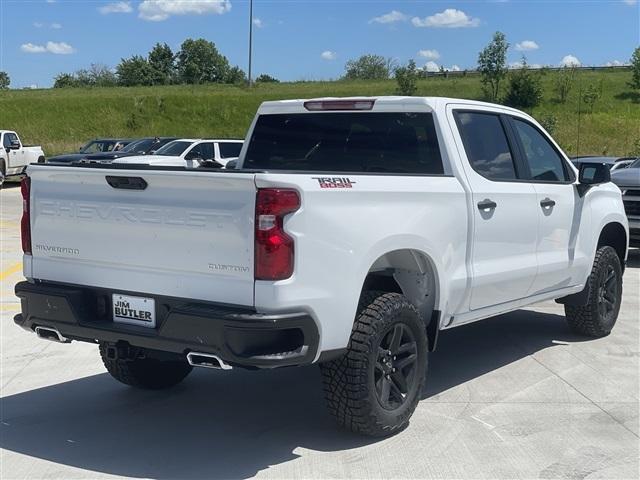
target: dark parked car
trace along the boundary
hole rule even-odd
[[[76,153],[65,154],[48,158],[46,163],[68,163],[80,160],[91,154],[102,153],[117,151],[122,149],[133,141],[132,139],[111,138],[110,138],[92,140],[80,148],[78,152]]]
[[[635,157],[622,157],[600,156],[580,156],[576,157],[572,157],[571,160],[577,168],[582,163],[603,163],[607,164],[612,172],[619,169],[623,168],[627,168],[635,159]]]
[[[640,159],[638,159],[627,168],[621,169],[612,172],[611,179],[621,189],[624,206],[628,219],[630,236],[629,241],[629,245],[633,247],[640,247]]]
[[[93,162],[109,162],[122,157],[153,154],[160,148],[166,144],[176,139],[176,137],[148,137],[133,141],[120,150],[107,152],[97,153],[86,155],[83,159],[84,161]]]

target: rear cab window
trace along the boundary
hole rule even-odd
[[[257,119],[242,167],[255,169],[297,171],[328,171],[337,172],[442,175],[444,170],[432,113],[350,112],[324,112],[318,113],[264,114]]]

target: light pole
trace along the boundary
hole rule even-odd
[[[252,85],[252,41],[253,19],[253,0],[250,0],[249,5],[250,5],[249,18],[249,47],[248,70],[248,86],[251,87]]]

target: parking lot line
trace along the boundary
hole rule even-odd
[[[22,262],[18,262],[0,273],[0,281],[1,281],[7,278],[11,275],[20,271],[21,270],[23,265]]]

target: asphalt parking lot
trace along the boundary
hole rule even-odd
[[[568,332],[561,307],[551,302],[442,333],[438,349],[431,357],[427,388],[407,430],[392,438],[381,440],[363,438],[338,430],[325,410],[318,367],[251,372],[196,371],[180,386],[165,392],[138,391],[119,384],[104,371],[95,345],[76,343],[67,346],[43,341],[15,326],[12,320],[19,308],[12,286],[22,278],[19,227],[21,204],[19,189],[10,185],[0,192],[1,265],[0,478],[61,479],[117,477],[152,478],[495,478],[630,479],[639,477],[639,450],[640,250],[632,251],[624,279],[623,307],[612,335],[596,340],[578,337]]]

